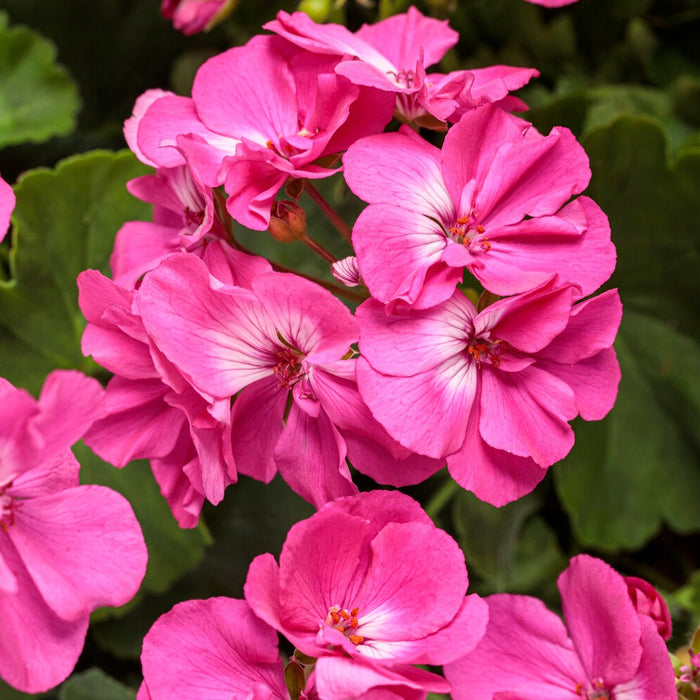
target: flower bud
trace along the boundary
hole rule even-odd
[[[290,200],[283,200],[272,203],[270,223],[268,230],[275,239],[282,242],[292,242],[296,240],[302,240],[306,235],[306,226],[305,213],[299,205]]]
[[[657,627],[659,633],[663,639],[668,640],[671,635],[671,622],[669,610],[664,600],[652,585],[640,578],[634,577],[623,577],[628,588],[628,593],[638,614],[650,617]]]

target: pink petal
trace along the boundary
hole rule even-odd
[[[478,429],[479,421],[479,411],[471,411],[466,428],[466,438],[460,450],[447,457],[448,468],[451,476],[464,488],[472,492],[480,499],[498,507],[515,500],[530,492],[546,476],[546,471],[530,458],[518,456],[492,447],[482,439]]]
[[[491,446],[522,457],[530,457],[542,467],[546,467],[561,459],[570,451],[574,441],[573,432],[567,422],[576,416],[576,407],[573,393],[569,387],[557,378],[533,366],[516,373],[498,372],[485,365],[482,370],[482,384],[481,411],[479,427],[483,439]]]
[[[501,698],[560,700],[581,700],[576,690],[577,684],[586,682],[587,678],[560,619],[546,608],[541,601],[530,597],[503,594],[488,596],[489,619],[485,635],[472,652],[454,662],[444,665],[445,675],[452,685],[452,699],[457,700],[491,700],[496,697]],[[502,691],[517,691],[510,695]]]
[[[274,326],[263,312],[257,299],[247,290],[240,288],[230,288],[225,291],[211,288],[208,271],[201,260],[189,254],[179,254],[170,257],[146,277],[139,291],[138,305],[146,327],[154,342],[167,358],[189,377],[197,388],[216,397],[232,396],[249,384],[271,374],[274,360],[270,351],[270,339],[276,337]]]
[[[277,466],[274,459],[274,452],[284,427],[284,415],[288,392],[280,388],[278,380],[272,376],[261,380],[243,389],[234,401],[231,420],[233,437],[232,444],[233,454],[237,469],[241,473],[267,483],[277,474]]]
[[[0,243],[6,234],[10,224],[10,218],[16,202],[14,193],[12,187],[0,177]]]
[[[442,21],[427,17],[414,7],[410,7],[406,13],[396,15],[370,25],[364,24],[355,35],[380,51],[395,67],[413,70],[417,61],[421,60],[424,66],[428,67],[441,60],[447,51],[457,43],[459,37],[457,32],[449,27],[447,20]]]
[[[0,593],[0,627],[3,631],[0,637],[0,677],[16,689],[29,693],[43,692],[57,685],[70,675],[82,650],[89,621],[87,614],[73,621],[62,620],[48,607],[23,565],[12,543],[6,538],[0,538],[0,560],[5,560],[18,575],[20,584],[15,594]]]
[[[127,501],[119,494],[104,487],[91,485],[77,487],[54,494],[24,501],[10,534],[30,575],[47,603],[63,620],[77,620],[101,605],[120,606],[132,598],[138,589],[145,572],[147,554],[140,528]]]
[[[571,638],[589,679],[602,678],[609,687],[626,681],[633,677],[641,659],[642,649],[640,642],[641,631],[639,618],[629,597],[623,577],[602,560],[586,555],[578,555],[572,559],[569,566],[559,577],[558,584],[561,595],[563,613]]]
[[[376,700],[386,700],[403,698],[414,700],[425,697],[426,692],[449,693],[449,685],[443,678],[427,671],[409,666],[381,666],[356,659],[350,659],[338,656],[324,656],[317,661],[315,675],[317,688],[321,697]],[[385,693],[375,694],[379,690]],[[410,690],[418,691],[414,695]],[[389,690],[396,691],[390,694]]]
[[[336,498],[358,492],[345,461],[346,451],[344,441],[325,413],[321,411],[318,418],[312,418],[293,402],[283,432],[275,448],[274,459],[281,476],[294,491],[317,508]]]
[[[467,418],[472,409],[477,380],[477,376],[466,360],[459,358],[452,362],[446,361],[439,368],[410,377],[396,377],[386,376],[373,370],[367,362],[360,358],[357,368],[360,391],[375,417],[393,438],[403,445],[421,454],[436,458],[440,458],[458,451],[464,442]]]
[[[246,600],[253,611],[258,617],[272,627],[278,630],[282,630],[282,624],[280,620],[280,594],[279,567],[272,554],[266,553],[255,557],[249,567],[244,588],[244,592]]]
[[[164,396],[168,389],[160,380],[135,381],[116,376],[110,380],[105,393],[105,403],[108,415],[104,418],[95,422],[85,436],[85,441],[102,459],[118,467],[123,467],[134,459],[163,457],[173,449],[180,428],[185,422],[184,414],[165,403]]]
[[[179,603],[169,612],[159,618],[145,637],[141,659],[149,694],[155,697],[193,697],[209,700],[238,696],[241,692],[246,697],[261,684],[268,692],[267,697],[282,700],[287,697],[281,660],[278,653],[276,633],[253,614],[245,601],[219,597],[206,600],[192,600]]]
[[[614,689],[615,698],[621,700],[676,700],[678,696],[676,690],[674,673],[668,650],[653,621],[649,619],[641,619],[641,632],[642,657],[633,679],[617,684]]]
[[[454,218],[454,207],[444,183],[440,165],[440,151],[419,137],[410,129],[403,128],[400,132],[367,137],[350,146],[343,158],[344,172],[348,185],[357,196],[371,204],[390,204],[399,209],[405,209],[444,221]]]
[[[360,214],[353,229],[353,244],[356,252],[362,278],[374,298],[385,303],[406,305],[422,308],[433,306],[451,296],[457,283],[462,279],[463,268],[447,267],[443,262],[443,252],[448,244],[442,228],[433,220],[414,212],[389,205],[377,204],[368,207]]]
[[[83,436],[93,422],[104,415],[103,398],[103,389],[97,381],[78,372],[55,370],[48,375],[42,388],[38,404],[41,413],[32,423],[41,436],[44,443],[44,458],[49,459],[63,452]]]
[[[574,391],[577,409],[583,420],[600,420],[611,410],[616,400],[621,374],[619,364],[615,352],[611,347],[599,352],[592,357],[582,360],[573,366],[547,361],[538,362],[538,366],[565,382]]]

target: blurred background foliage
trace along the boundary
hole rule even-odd
[[[623,573],[647,578],[667,596],[676,622],[672,646],[686,643],[691,629],[700,622],[700,296],[698,287],[700,239],[700,0],[584,0],[560,10],[547,10],[519,0],[427,0],[418,6],[426,13],[449,20],[461,39],[440,65],[443,71],[501,63],[536,67],[542,76],[519,93],[532,109],[527,116],[543,132],[558,124],[572,128],[590,155],[593,176],[588,192],[608,214],[618,252],[618,268],[608,286],[619,287],[626,313],[616,346],[623,374],[617,405],[603,422],[576,424],[576,447],[530,496],[499,510],[480,502],[441,473],[409,490],[464,547],[474,592],[508,591],[536,595],[557,606],[556,577],[571,556],[584,550],[601,556]],[[75,367],[106,380],[105,372],[79,353],[83,322],[77,305],[76,274],[89,266],[106,272],[115,232],[125,220],[149,218],[149,207],[127,195],[123,183],[146,170],[124,148],[122,125],[139,93],[155,86],[187,95],[197,67],[210,56],[246,41],[280,10],[304,9],[318,21],[340,21],[353,29],[408,8],[402,0],[359,1],[241,2],[225,23],[206,34],[184,38],[160,17],[158,0],[0,0],[0,174],[16,186],[17,203],[11,235],[0,248],[0,375],[36,393],[51,368]],[[120,610],[97,610],[75,675],[45,698],[111,700],[133,699],[140,680],[140,641],[156,617],[181,599],[218,595],[240,596],[249,561],[261,551],[278,554],[289,526],[312,512],[280,479],[267,486],[245,479],[229,489],[220,507],[206,507],[198,529],[179,531],[145,463],[115,470],[78,445],[84,482],[107,484],[128,496],[144,529],[151,556],[146,580],[136,599]],[[259,233],[240,233],[249,246],[277,261],[321,277],[328,272],[298,244],[284,246]],[[320,185],[350,223],[361,207],[337,178]],[[313,233],[339,254],[347,254],[315,212],[308,215]],[[0,699],[27,697],[0,684]],[[367,478],[357,475],[361,489],[374,486]]]

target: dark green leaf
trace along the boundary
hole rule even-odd
[[[92,668],[87,671],[72,676],[62,685],[59,691],[59,700],[135,700],[136,691],[113,679],[98,668]]]
[[[593,423],[579,422],[576,427],[576,445],[565,461],[553,469],[560,497],[571,518],[573,528],[582,544],[606,550],[633,549],[640,547],[656,533],[663,522],[682,533],[700,529],[700,464],[699,457],[700,395],[700,350],[695,342],[674,330],[669,324],[626,309],[616,348],[622,371],[622,379],[615,407],[604,421]]]
[[[74,128],[79,102],[77,89],[66,70],[56,63],[56,50],[51,43],[26,27],[20,26],[7,28],[7,15],[0,13],[0,147],[29,141],[40,142],[53,136],[66,134]]]
[[[148,218],[149,207],[130,195],[125,188],[126,181],[146,171],[130,152],[119,153],[95,152],[62,161],[55,170],[38,170],[27,173],[16,186],[17,205],[14,213],[13,248],[10,256],[11,278],[6,281],[0,280],[0,375],[17,385],[37,392],[46,374],[54,368],[89,368],[80,350],[80,338],[84,324],[77,302],[76,277],[82,269],[93,268],[106,272],[116,230],[128,219]]]

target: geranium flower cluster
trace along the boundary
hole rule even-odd
[[[67,449],[79,437],[116,467],[146,457],[179,525],[193,528],[205,501],[218,504],[240,473],[268,483],[277,473],[319,512],[291,528],[279,558],[264,554],[251,562],[242,598],[182,602],[157,621],[143,642],[141,700],[203,698],[420,700],[432,692],[468,699],[672,700],[676,685],[664,643],[671,630],[666,604],[646,581],[622,577],[601,560],[579,554],[559,579],[566,625],[532,597],[467,595],[468,577],[463,551],[411,498],[394,490],[358,491],[352,470],[394,488],[420,483],[446,465],[456,482],[490,504],[503,505],[528,493],[573,446],[571,419],[600,420],[614,404],[620,372],[612,345],[622,316],[616,290],[596,294],[615,269],[615,253],[606,216],[584,192],[591,176],[586,155],[569,130],[559,127],[544,135],[512,112],[527,109],[512,93],[538,74],[535,69],[501,66],[443,74],[429,71],[459,39],[448,25],[411,10],[353,33],[339,25],[317,25],[302,13],[280,13],[263,34],[202,64],[189,98],[154,89],[139,97],[124,132],[132,151],[155,172],[129,182],[130,193],[153,206],[153,221],[125,223],[111,255],[112,279],[88,269],[78,279],[80,305],[87,321],[81,348],[114,375],[105,390],[76,372],[51,375],[38,402],[6,383],[0,383],[0,658],[0,675],[22,690],[43,690],[66,677],[78,657],[91,609],[128,601],[143,577],[147,553],[129,505],[106,488],[77,486],[77,464]],[[325,259],[337,284],[304,278],[242,249],[235,232],[240,225],[285,242],[302,241]],[[317,203],[354,253],[339,261],[312,239],[305,223],[302,195]],[[336,176],[366,205],[351,231],[313,185],[315,180]],[[15,201],[0,182],[0,239]],[[338,299],[351,288],[359,305],[354,312]],[[295,650],[282,662],[277,633]],[[195,5],[163,2],[164,11],[174,13]],[[403,125],[385,132],[393,118]]]
[[[557,127],[545,136],[508,110],[526,108],[511,92],[538,74],[534,69],[499,66],[441,74],[429,70],[459,38],[450,27],[413,9],[353,33],[339,25],[318,25],[302,13],[281,13],[264,27],[272,31],[206,61],[195,75],[191,98],[153,89],[140,97],[124,129],[129,146],[155,173],[130,182],[131,193],[154,206],[153,222],[129,222],[119,231],[112,257],[112,281],[91,270],[80,276],[80,304],[88,321],[82,349],[115,374],[107,388],[107,415],[95,423],[85,439],[104,459],[120,466],[137,457],[148,459],[176,518],[184,528],[195,525],[204,499],[217,504],[240,473],[268,482],[278,471],[294,490],[316,506],[356,492],[349,465],[380,483],[399,487],[421,482],[446,464],[457,482],[497,506],[529,492],[573,446],[572,418],[600,419],[614,403],[620,373],[612,346],[622,311],[616,291],[589,298],[611,275],[616,259],[605,214],[583,192],[591,176],[586,156],[569,130]],[[235,237],[236,224],[271,233],[279,240],[302,240],[327,259],[337,280],[370,293],[354,315],[329,289],[243,252]],[[306,191],[353,246],[354,255],[338,262],[310,238],[300,199]],[[312,183],[341,173],[352,192],[367,203],[350,233]],[[419,134],[424,125],[447,132],[441,148]],[[393,117],[404,123],[398,132],[383,133]]]

